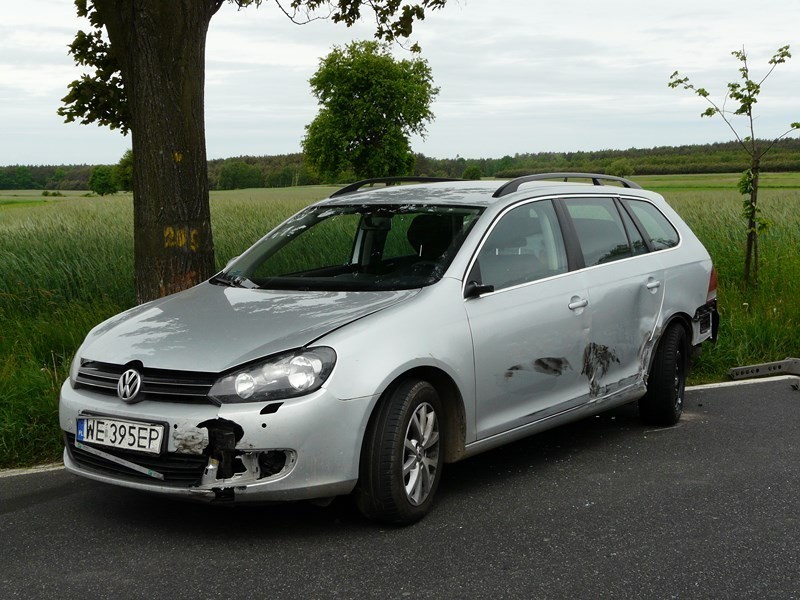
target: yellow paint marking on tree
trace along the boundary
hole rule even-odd
[[[180,163],[182,161],[183,155],[180,151],[176,151],[174,152],[173,153],[173,158],[176,163]]]
[[[200,246],[200,233],[198,229],[194,228],[189,228],[188,226],[180,227],[167,226],[164,230],[164,248],[178,248],[193,252],[199,251]]]

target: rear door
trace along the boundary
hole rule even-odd
[[[651,253],[646,243],[626,208],[613,196],[562,198],[560,202],[569,218],[579,245],[584,265],[583,273],[588,292],[591,331],[581,365],[582,372],[588,381],[590,397],[598,398],[642,382],[648,351],[661,310],[665,287],[664,270],[658,253]]]

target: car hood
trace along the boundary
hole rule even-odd
[[[80,350],[80,358],[124,365],[132,361],[141,361],[145,367],[218,373],[259,358],[303,346],[344,325],[414,296],[420,290],[405,290],[381,292],[330,292],[259,290],[218,286],[204,282],[189,290],[136,307],[112,318],[92,330]]]

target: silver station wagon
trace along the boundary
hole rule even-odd
[[[325,500],[350,493],[365,516],[390,523],[412,523],[429,512],[445,465],[523,437],[636,400],[645,422],[669,426],[680,419],[689,358],[702,342],[716,338],[716,277],[708,252],[662,197],[626,180],[603,175],[562,173],[527,176],[506,182],[437,181],[409,178],[371,180],[350,185],[286,220],[206,283],[121,313],[93,329],[79,349],[60,395],[60,424],[65,434],[64,462],[68,471],[102,482],[177,497],[215,501]]]

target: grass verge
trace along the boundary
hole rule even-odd
[[[134,304],[132,206],[130,195],[101,198],[83,197],[82,192],[40,201],[33,192],[14,192],[13,197],[0,195],[0,437],[0,469],[58,460],[62,445],[57,416],[58,389],[67,377],[70,359],[90,327]],[[724,380],[730,367],[800,356],[800,343],[796,335],[800,313],[800,174],[770,174],[764,178],[761,200],[764,215],[775,223],[761,239],[760,286],[746,291],[741,286],[744,245],[744,224],[740,216],[741,198],[735,190],[736,175],[637,177],[642,186],[660,191],[692,227],[711,253],[720,277],[719,295],[722,324],[719,344],[707,348],[696,362],[691,383],[705,383]],[[244,190],[212,193],[212,216],[219,267],[244,250],[285,217],[336,189],[329,187]]]

